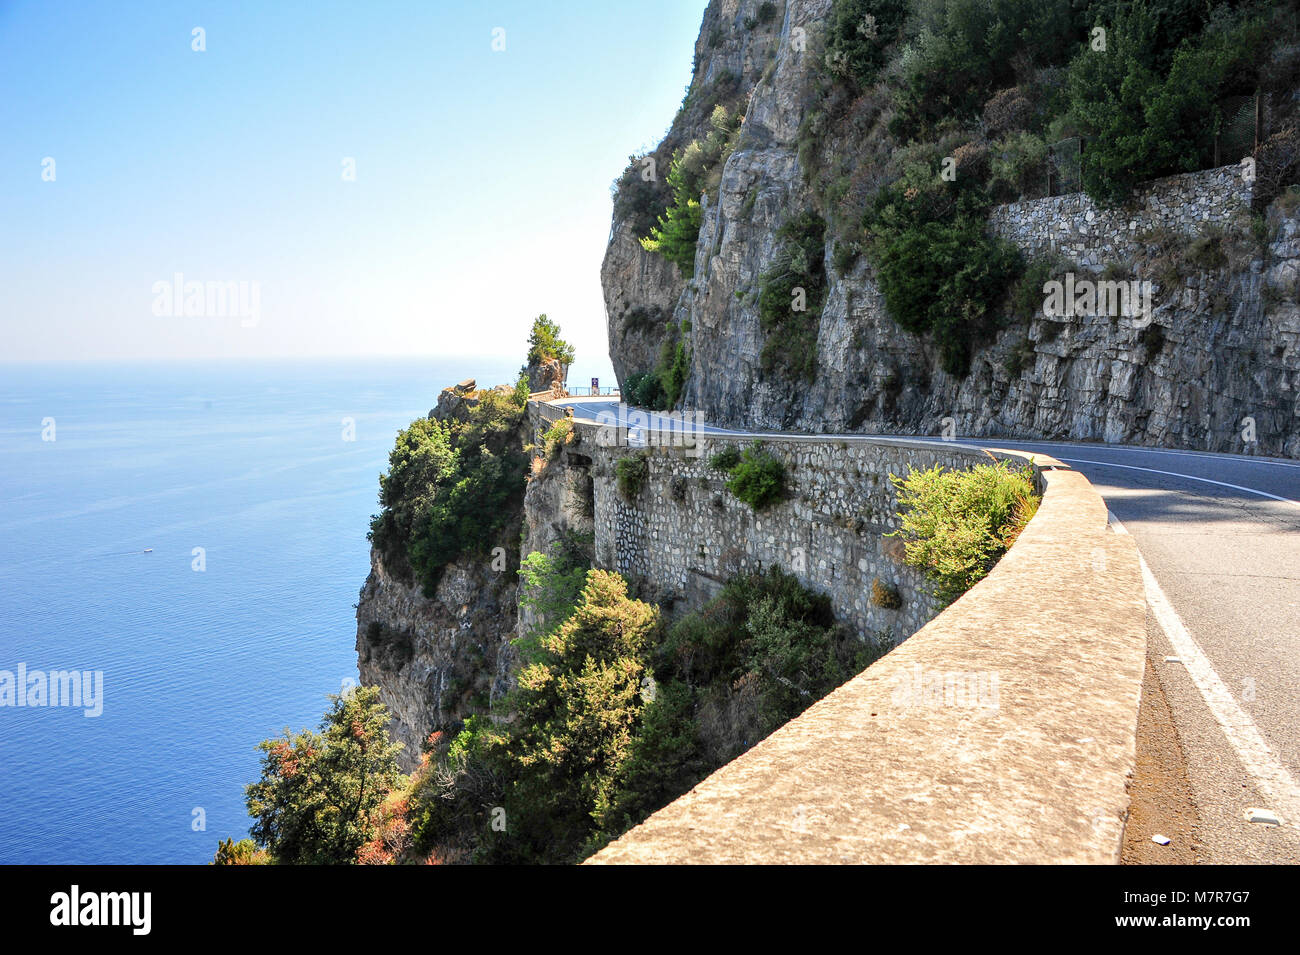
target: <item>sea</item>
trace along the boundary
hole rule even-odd
[[[220,839],[248,835],[243,786],[259,777],[259,740],[318,725],[332,695],[356,683],[355,606],[369,567],[368,524],[377,507],[378,480],[397,432],[434,405],[441,388],[472,376],[481,384],[514,383],[520,363],[497,358],[406,358],[280,361],[0,364],[0,863],[199,864],[210,861]],[[48,705],[71,700],[71,685],[49,678],[54,671],[83,676],[81,707]],[[45,706],[17,706],[40,698],[3,690],[8,686],[50,684]]]

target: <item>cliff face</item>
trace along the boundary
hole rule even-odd
[[[756,72],[738,145],[724,163],[717,199],[705,206],[691,281],[684,281],[662,257],[636,248],[627,218],[616,216],[603,272],[612,358],[619,378],[654,367],[656,337],[645,332],[644,309],[669,314],[684,329],[691,360],[682,404],[721,425],[804,431],[1018,436],[1092,440],[1300,456],[1300,373],[1297,217],[1274,206],[1262,245],[1250,226],[1250,187],[1234,167],[1157,181],[1119,210],[1101,210],[1080,194],[995,207],[989,226],[1031,255],[1049,253],[1081,279],[1155,279],[1155,305],[1150,325],[1101,315],[1019,321],[980,342],[964,379],[945,374],[932,340],[903,330],[888,316],[866,255],[840,274],[826,248],[827,294],[816,328],[816,376],[808,383],[763,371],[757,287],[779,252],[777,232],[793,215],[818,206],[799,149],[801,125],[814,116],[830,0],[788,0],[773,27],[774,41],[755,48]],[[745,32],[744,20],[726,21],[716,2],[705,15],[694,82],[701,91],[713,65],[708,40],[720,19]],[[1178,259],[1200,239],[1220,245],[1225,254]],[[679,116],[666,141],[678,143],[700,134]],[[743,41],[727,33],[727,63]],[[835,150],[838,144],[823,138],[820,148]]]
[[[764,70],[776,60],[786,2],[769,3],[767,13],[761,0],[711,0],[704,14],[696,45],[691,97],[683,105],[664,140],[651,152],[626,170],[617,190],[627,200],[636,189],[655,197],[661,211],[668,194],[665,180],[674,152],[710,132],[711,108],[720,103],[741,109]],[[644,250],[639,241],[653,223],[653,216],[638,215],[634,203],[618,201],[601,272],[607,316],[611,362],[619,381],[654,367],[663,342],[667,323],[672,320],[687,282],[675,265],[660,255]]]
[[[517,496],[505,521],[489,541],[444,567],[431,596],[425,593],[422,583],[385,565],[381,549],[372,546],[371,567],[357,606],[357,641],[358,663],[362,684],[379,686],[382,700],[392,713],[391,735],[405,745],[401,757],[405,770],[417,766],[424,741],[434,732],[452,729],[467,716],[485,712],[511,688],[517,657],[512,643],[517,631],[517,569],[523,517]],[[472,379],[444,389],[428,418],[450,424],[467,422],[483,398]],[[530,429],[526,415],[514,429],[494,441],[521,447]]]
[[[372,552],[372,569],[361,591],[357,612],[358,629],[357,646],[361,683],[377,686],[394,719],[390,727],[394,739],[405,745],[401,760],[408,770],[417,764],[423,742],[432,732],[448,729],[469,714],[486,711],[489,703],[508,691],[515,657],[511,641],[515,635],[516,585],[513,566],[496,572],[483,560],[461,561],[448,567],[432,598],[425,597],[419,584],[405,584],[387,572],[378,554]]]
[[[530,606],[520,606],[517,568],[520,553],[545,552],[558,542],[590,553],[594,526],[591,462],[579,439],[561,448],[555,459],[541,467],[540,459],[528,481],[523,501],[482,556],[462,558],[445,567],[432,596],[426,596],[420,583],[405,580],[385,567],[382,555],[372,547],[371,567],[357,606],[357,653],[362,684],[379,686],[382,700],[392,713],[391,734],[405,746],[401,759],[407,771],[417,765],[424,741],[432,732],[454,730],[467,716],[499,711],[498,702],[513,688],[519,656],[512,642],[538,622]],[[475,402],[473,381],[444,390],[430,417],[452,420]],[[533,412],[520,428],[533,436],[550,425]]]

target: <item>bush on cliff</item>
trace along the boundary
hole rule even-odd
[[[655,676],[663,684],[678,683],[688,688],[694,698],[706,766],[716,766],[732,758],[799,713],[885,652],[886,643],[856,640],[835,622],[828,597],[804,587],[795,577],[776,568],[734,577],[712,603],[676,622],[655,654]]]
[[[783,498],[786,488],[786,471],[784,463],[779,457],[764,449],[761,442],[756,442],[738,455],[730,448],[715,455],[710,462],[711,466],[725,470],[728,475],[726,485],[729,491],[757,512],[774,504]]]
[[[396,759],[401,744],[390,741],[386,728],[390,714],[380,702],[376,687],[361,687],[345,695],[335,695],[318,732],[306,731],[263,741],[259,747],[263,752],[261,780],[246,787],[247,812],[256,820],[250,831],[254,841],[279,863],[320,864],[349,864],[355,862],[359,848],[375,836],[374,812],[402,779]],[[244,853],[236,847],[223,854],[237,861]]]
[[[615,473],[617,486],[620,494],[625,500],[632,501],[639,495],[649,475],[649,467],[647,457],[643,452],[618,459],[615,465]]]
[[[904,541],[907,564],[924,571],[932,584],[934,598],[946,607],[987,575],[1035,513],[1040,499],[1034,488],[1033,471],[1027,467],[1018,468],[1000,461],[962,470],[949,470],[940,465],[927,469],[916,469],[903,478],[890,475],[898,493],[900,530],[894,533]]]
[[[701,196],[706,194],[717,199],[723,166],[736,145],[743,116],[742,111],[717,103],[712,109],[709,120],[711,130],[701,139],[695,140],[674,154],[667,178],[667,184],[672,197],[667,209],[647,235],[640,240],[644,249],[661,254],[677,265],[686,278],[693,277],[695,253],[703,215]]]
[[[878,72],[885,62],[888,48],[899,35],[908,12],[908,0],[833,0],[826,44],[825,66],[833,75],[859,86],[866,86],[875,80]]]
[[[590,568],[583,544],[575,535],[569,535],[552,544],[548,551],[532,551],[521,561],[519,571],[520,583],[518,601],[520,607],[530,609],[538,619],[537,627],[521,635],[516,644],[526,650],[525,642],[538,640],[548,629],[571,615],[585,584],[587,572]]]
[[[370,541],[383,557],[386,566],[397,578],[422,582],[427,593],[435,587],[446,565],[469,553],[485,553],[521,505],[527,464],[520,433],[524,410],[514,395],[488,390],[462,416],[446,421],[421,418],[400,434],[389,459],[389,471],[380,477],[380,513],[371,519]]]
[[[1203,20],[1204,5],[1189,5],[1184,17],[1164,18],[1170,4],[1139,1],[1114,10],[1114,20],[1108,23],[1106,52],[1084,51],[1070,65],[1069,84],[1071,118],[1089,140],[1082,158],[1083,186],[1090,196],[1104,202],[1122,201],[1141,180],[1204,168],[1214,164],[1214,138],[1205,131],[1221,121],[1216,104],[1227,95],[1254,93],[1258,63],[1266,51],[1267,41],[1261,20],[1216,21],[1197,36],[1196,29]]]
[[[932,335],[939,349],[941,365],[948,374],[963,378],[969,370],[971,350],[995,327],[995,308],[1022,270],[1020,254],[1010,242],[986,234],[987,199],[977,186],[938,181],[920,172],[880,192],[869,225],[872,237],[872,256],[879,286],[890,316],[906,330]]]
[[[760,278],[758,305],[760,325],[765,337],[760,359],[764,370],[776,372],[792,380],[814,382],[816,375],[817,336],[820,318],[827,291],[827,278],[825,268],[825,221],[814,212],[806,211],[791,218],[777,232],[779,246],[772,265]]]
[[[495,724],[481,718],[472,719],[446,752],[441,785],[430,785],[417,795],[420,822],[416,844],[429,849],[458,836],[447,824],[477,828],[475,860],[485,862],[573,862],[581,858],[590,839],[601,830],[614,806],[627,804],[621,781],[629,771],[637,777],[635,760],[647,706],[643,683],[647,675],[647,657],[660,625],[657,607],[629,598],[625,581],[616,574],[592,569],[570,617],[529,646],[507,708],[516,714],[512,722]],[[432,801],[455,805],[457,779],[472,783],[499,801],[480,805],[477,812],[448,817],[447,806],[428,808]],[[662,732],[655,733],[654,748],[665,746]]]

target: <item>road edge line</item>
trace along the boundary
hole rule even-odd
[[[1149,608],[1168,639],[1225,737],[1262,796],[1272,802],[1270,808],[1281,814],[1284,827],[1295,828],[1300,819],[1300,787],[1271,749],[1251,717],[1239,705],[1173,607],[1138,549],[1138,558]],[[1127,529],[1110,513],[1110,523],[1116,532],[1128,535]]]

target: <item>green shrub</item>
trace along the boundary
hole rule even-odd
[[[560,328],[544,314],[535,319],[530,333],[527,360],[530,365],[539,365],[550,360],[557,360],[563,365],[567,366],[572,364],[575,358],[575,350],[573,346],[559,337]]]
[[[661,348],[659,363],[656,372],[663,398],[662,410],[667,410],[675,407],[682,394],[689,371],[690,356],[683,339],[675,335],[665,339]]]
[[[726,485],[729,491],[757,512],[781,500],[785,493],[786,469],[782,460],[764,449],[760,443],[756,443],[744,451],[739,460],[730,471]]]
[[[473,859],[488,863],[577,862],[604,826],[616,824],[611,810],[636,802],[623,794],[628,777],[636,774],[635,758],[654,759],[656,749],[673,751],[671,720],[656,716],[655,737],[638,746],[645,708],[644,691],[648,656],[660,625],[657,607],[628,598],[626,584],[616,573],[589,570],[573,614],[536,642],[533,658],[521,668],[509,704],[515,720],[500,726],[474,717],[446,751],[439,783],[417,793],[418,843],[429,848],[455,839],[468,823],[474,840]],[[485,809],[499,806],[506,828],[488,826]],[[474,808],[462,794],[478,791],[493,800]]]
[[[1219,269],[1227,265],[1227,256],[1224,250],[1224,236],[1219,230],[1214,230],[1199,236],[1187,244],[1185,259],[1188,263],[1201,270],[1210,271]]]
[[[674,159],[667,179],[673,199],[648,236],[639,240],[646,251],[657,252],[678,266],[683,276],[687,278],[693,277],[695,252],[703,212],[697,193],[692,193],[685,180],[680,157]]]
[[[446,565],[466,554],[486,553],[522,502],[527,464],[521,433],[523,410],[512,396],[489,390],[481,393],[464,420],[418,419],[399,435],[389,458],[389,471],[380,477],[380,513],[371,518],[370,540],[384,557],[385,565],[401,579],[421,581],[427,592],[432,592]]]
[[[525,406],[530,394],[530,388],[529,379],[526,371],[521,371],[520,375],[516,382],[511,397],[515,404],[521,408]]]
[[[528,651],[524,641],[540,639],[546,630],[564,620],[571,614],[586,580],[590,562],[584,552],[582,542],[572,535],[552,543],[547,552],[533,551],[521,560],[518,573],[520,578],[518,604],[533,611],[538,620],[538,629],[522,635],[518,642],[523,656],[527,657]]]
[[[1012,287],[1008,297],[1008,311],[1013,318],[1025,321],[1031,321],[1043,316],[1045,296],[1043,289],[1045,284],[1052,279],[1057,267],[1055,262],[1047,259],[1036,259],[1025,265],[1024,270]]]
[[[708,463],[711,469],[730,472],[740,463],[741,457],[739,450],[735,446],[728,445],[711,456]]]
[[[898,36],[908,12],[907,0],[833,0],[826,43],[825,66],[832,75],[858,86],[864,86],[872,82],[883,65],[889,45]]]
[[[659,375],[653,371],[629,375],[624,389],[626,400],[632,405],[653,410],[666,410],[668,406],[666,397]]]
[[[647,457],[643,454],[636,454],[619,459],[616,463],[615,470],[618,490],[625,500],[631,501],[637,497],[643,488],[648,477],[649,469]]]
[[[1145,363],[1149,364],[1153,362],[1163,350],[1166,343],[1165,331],[1162,326],[1153,323],[1143,328],[1139,336],[1139,341],[1143,348]]]
[[[661,330],[666,323],[667,319],[663,309],[655,307],[635,306],[628,311],[624,318],[624,326],[628,332],[638,332],[642,333]]]
[[[942,606],[951,603],[982,579],[1005,553],[1036,510],[1039,501],[1030,467],[1014,468],[1002,461],[962,470],[948,470],[941,466],[913,471],[904,478],[890,475],[898,493],[900,530],[894,533],[904,540],[906,563],[925,572],[933,586],[933,595]]]
[[[1139,0],[1116,9],[1107,27],[1107,51],[1103,54],[1086,49],[1078,54],[1069,68],[1070,117],[1089,139],[1081,161],[1084,190],[1097,201],[1112,203],[1125,199],[1139,182],[1160,176],[1203,168],[1212,163],[1213,137],[1205,134],[1206,123],[1218,115],[1217,102],[1226,94],[1254,92],[1254,65],[1260,58],[1265,39],[1260,21],[1245,19],[1194,35],[1203,19],[1204,5],[1189,4],[1181,17],[1167,18],[1171,5],[1153,0]]]
[[[232,839],[220,840],[218,848],[211,865],[254,865],[269,864],[271,860],[268,853],[264,850],[258,849],[253,840],[245,838],[236,844]]]
[[[1080,19],[1071,4],[1049,0],[1030,2],[1023,0],[949,0],[918,5],[908,32],[914,36],[899,61],[901,76],[895,105],[897,113],[890,130],[904,140],[932,128],[937,122],[951,117],[974,118],[995,91],[1016,84],[1015,64],[1044,64],[1056,62],[1063,50],[1073,49],[1084,36]]]
[[[1046,193],[1047,142],[1040,136],[1026,130],[1009,133],[991,146],[989,182],[991,192],[996,201],[1007,202],[1044,197]]]
[[[551,427],[542,434],[543,452],[546,459],[551,460],[558,458],[561,450],[575,440],[576,436],[572,419],[562,418],[553,423]]]
[[[963,187],[953,183],[931,184],[927,190],[902,182],[882,191],[873,214],[873,256],[878,281],[889,315],[906,330],[933,334],[945,372],[958,377],[967,375],[973,344],[984,337],[994,325],[994,308],[1021,269],[1020,252],[1010,242],[985,234],[987,199],[974,187]]]
[[[628,222],[634,236],[648,236],[657,223],[657,218],[669,204],[671,197],[668,186],[661,175],[648,175],[650,168],[644,161],[657,159],[653,155],[629,156],[627,167],[611,188],[615,221]]]
[[[677,621],[656,653],[656,675],[662,680],[678,681],[691,689],[701,707],[709,708],[752,692],[758,696],[754,710],[742,710],[738,724],[728,729],[729,739],[711,741],[711,749],[724,760],[732,758],[869,664],[887,648],[882,644],[855,640],[836,625],[828,597],[805,588],[796,578],[776,568],[738,576],[726,583],[720,596],[704,608]]]
[[[249,832],[259,847],[265,848],[277,862],[291,864],[349,864],[356,861],[358,850],[376,833],[372,813],[402,779],[395,756],[402,747],[389,739],[386,728],[391,716],[380,702],[377,687],[361,687],[345,695],[335,695],[317,733],[308,731],[263,741],[258,747],[263,751],[261,780],[246,789],[247,810],[255,821]]]
[[[1027,337],[1019,341],[1009,352],[1005,361],[1004,367],[1009,377],[1013,379],[1018,378],[1022,372],[1034,359],[1035,352],[1034,345]]]
[[[731,109],[719,102],[713,106],[710,116],[711,131],[702,139],[693,141],[674,154],[667,178],[671,201],[657,223],[641,241],[642,247],[648,251],[657,252],[676,264],[686,278],[693,277],[695,252],[703,211],[699,198],[704,192],[716,198],[723,166],[736,145],[743,114],[739,109]]]
[[[760,323],[765,339],[760,358],[764,371],[775,372],[794,380],[814,381],[816,376],[816,346],[819,321],[827,290],[825,270],[825,221],[813,212],[806,211],[791,218],[776,232],[779,243],[773,266],[761,276],[758,304]]]

